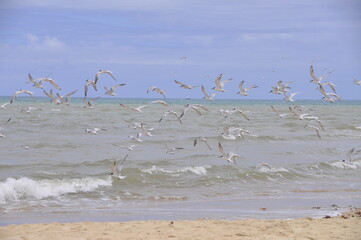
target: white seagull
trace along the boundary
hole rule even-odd
[[[101,97],[98,97],[92,98],[88,101],[87,102],[86,97],[84,97],[83,102],[84,102],[84,106],[83,108],[93,109],[94,108],[93,103],[93,102],[99,98]]]
[[[248,96],[248,90],[249,92],[252,88],[256,88],[259,86],[253,85],[251,85],[251,86],[247,88],[243,88],[244,80],[242,80],[239,84],[239,92],[236,93],[244,96]]]
[[[107,74],[112,77],[115,81],[117,81],[115,77],[114,77],[112,72],[108,70],[100,70],[96,73],[94,82],[95,82],[94,84],[96,85],[98,80],[99,80],[100,75],[103,74]]]
[[[42,83],[41,83],[36,80],[35,81],[29,72],[28,77],[29,80],[32,84],[33,82],[33,87],[43,89],[43,87]]]
[[[119,147],[126,149],[129,151],[133,151],[135,149],[133,148],[137,146],[135,145],[131,145],[127,146],[123,145],[119,145]]]
[[[198,86],[193,86],[185,84],[176,80],[174,80],[175,83],[181,85],[179,86],[185,89],[191,89],[196,87],[200,87]]]
[[[214,93],[210,95],[207,93],[203,85],[201,87],[201,90],[204,95],[203,99],[212,101],[215,95],[216,97],[216,94]]]
[[[170,114],[174,115],[176,118],[180,123],[181,125],[182,123],[176,112],[169,110],[167,111],[166,111],[160,119],[159,122],[161,122],[162,121],[164,117],[168,116]]]
[[[14,102],[18,95],[22,94],[24,93],[30,95],[28,96],[33,96],[34,93],[28,90],[27,90],[21,89],[23,90],[16,91],[13,95],[10,101],[10,105],[11,104]]]
[[[298,94],[299,94],[299,92],[291,93],[289,94],[291,95],[287,95],[286,92],[283,92],[284,100],[287,101],[292,101],[290,102],[296,101],[292,98],[295,96]]]
[[[95,91],[97,91],[97,87],[96,86],[95,81],[93,81],[88,79],[88,80],[85,81],[84,90],[85,97],[87,97],[88,89],[90,85],[92,86]]]
[[[356,78],[352,78],[355,80],[352,82],[356,85],[361,85],[361,80],[357,80]]]
[[[210,150],[212,150],[212,149],[209,145],[207,139],[203,137],[199,137],[195,138],[195,139],[193,143],[194,148],[197,144],[199,142],[197,141],[201,141],[205,143]]]
[[[115,91],[115,89],[121,86],[127,85],[123,83],[124,84],[117,84],[113,86],[109,89],[108,88],[104,86],[105,91],[106,89],[105,95],[114,96],[116,95],[114,91]]]
[[[232,80],[232,78],[226,79],[228,80],[220,81],[222,77],[222,72],[220,75],[219,74],[215,80],[216,87],[211,88],[216,91],[225,92],[224,87],[225,84],[231,80]]]
[[[64,96],[61,96],[58,92],[57,95],[58,99],[62,102],[61,103],[68,105],[70,105],[70,100],[72,95],[76,93],[79,90],[75,90],[69,93]]]
[[[5,126],[11,121],[12,117],[10,117],[7,121],[0,126],[0,131],[3,130],[4,126]],[[3,138],[5,137],[5,134],[4,136],[1,132],[0,135],[0,137]]]
[[[90,134],[97,135],[100,130],[105,131],[107,131],[105,129],[95,128],[93,130],[89,129],[85,129],[85,132]]]
[[[123,104],[120,104],[121,107],[125,109],[131,110],[137,112],[142,112],[142,108],[146,107],[146,105],[144,105],[136,107],[130,107]]]
[[[179,147],[173,147],[169,148],[167,144],[165,145],[167,149],[166,153],[175,154],[176,149],[177,150],[181,150],[185,148]]]
[[[164,106],[168,106],[168,104],[164,101],[160,100],[157,100],[150,102],[155,104],[157,104],[155,103],[160,104]]]
[[[140,132],[138,133],[137,133],[136,137],[132,136],[133,135],[128,135],[129,138],[133,141],[141,142],[144,140],[141,139],[142,133]]]
[[[272,110],[281,118],[286,118],[286,117],[290,115],[286,113],[278,113],[280,112],[276,110],[272,104],[271,106]]]
[[[166,91],[159,88],[155,86],[150,86],[152,87],[148,87],[147,92],[148,94],[150,91],[154,91],[160,94],[165,98],[163,99],[166,99],[165,95]]]
[[[123,159],[118,165],[114,159],[112,166],[111,167],[111,172],[110,174],[111,176],[116,178],[120,180],[126,178],[126,176],[121,176],[121,171],[123,167],[125,161],[128,156],[127,154]]]
[[[47,77],[45,78],[40,78],[36,80],[38,80],[40,85],[42,85],[43,82],[48,82],[57,89],[60,90],[62,89],[57,85],[53,79]]]
[[[233,152],[230,152],[226,153],[223,148],[223,147],[219,141],[218,144],[218,149],[221,154],[219,157],[220,158],[225,160],[231,163],[234,163],[236,166],[236,158],[237,158],[241,157],[237,154]]]
[[[321,139],[320,130],[318,127],[311,125],[308,124],[304,127],[306,128],[310,128],[315,130],[317,135],[319,139]]]

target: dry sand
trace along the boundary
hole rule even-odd
[[[361,239],[361,212],[360,209],[337,217],[316,219],[310,218],[305,218],[290,220],[234,220],[230,221],[214,220],[174,221],[146,221],[124,222],[96,222],[62,223],[29,224],[0,226],[0,239],[4,240],[9,239],[14,240],[18,239],[41,240],[55,240],[59,239],[66,240],[74,239],[78,240],[87,239],[174,239],[243,239],[315,239],[319,240],[340,239],[354,240]]]

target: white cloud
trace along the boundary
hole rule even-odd
[[[27,37],[28,43],[26,47],[27,49],[37,51],[47,51],[56,52],[64,50],[66,48],[66,44],[63,42],[57,39],[56,37],[46,36],[42,39],[39,37],[33,34],[29,33],[26,37]]]

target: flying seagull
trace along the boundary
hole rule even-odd
[[[111,172],[110,174],[111,176],[116,178],[120,180],[126,178],[126,176],[121,176],[121,171],[123,167],[124,163],[128,156],[128,153],[118,165],[114,159],[112,166],[111,167]]]

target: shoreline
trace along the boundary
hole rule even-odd
[[[28,224],[0,226],[0,238],[4,240],[9,239],[26,239],[33,240],[50,239],[54,240],[59,239],[161,239],[319,239],[357,239],[361,234],[361,208],[350,211],[335,217],[326,216],[322,218],[312,218],[310,217],[286,220],[285,219],[267,220],[252,219],[238,220],[202,220],[168,221],[154,221],[150,220],[146,221],[118,222],[103,222],[47,223]]]

